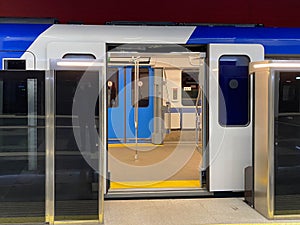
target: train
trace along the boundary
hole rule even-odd
[[[249,63],[266,60],[297,60],[300,56],[300,28],[282,28],[253,25],[168,24],[142,25],[87,25],[42,23],[38,21],[16,22],[5,21],[0,24],[0,164],[0,201],[7,203],[19,201],[26,202],[36,202],[39,207],[33,207],[39,217],[53,213],[55,207],[55,220],[75,218],[95,218],[99,205],[96,200],[103,195],[109,198],[144,196],[200,196],[226,192],[245,192],[245,169],[252,166],[253,160],[253,91],[252,78],[249,74]],[[68,211],[67,203],[78,209],[75,214]],[[6,215],[5,210],[0,207],[0,214]],[[46,199],[55,199],[56,204],[51,203]],[[88,204],[90,211],[85,210],[84,204]],[[193,172],[189,173],[187,167],[192,168]]]

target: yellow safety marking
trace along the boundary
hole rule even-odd
[[[274,215],[274,218],[279,219],[291,218],[295,218],[295,217],[300,219],[300,210],[277,210],[276,213],[276,215]]]
[[[3,223],[41,223],[45,222],[45,218],[43,217],[1,217],[0,220],[1,225]]]
[[[92,221],[96,222],[100,222],[99,221],[97,217],[97,215],[75,215],[71,216],[55,216],[55,220],[60,223],[69,224],[76,221],[79,221],[83,223],[84,222],[89,222],[87,221],[94,222]]]
[[[149,181],[129,182],[111,182],[110,185],[111,189],[117,189],[136,188],[199,188],[201,187],[200,182],[199,180],[173,180],[169,181]]]
[[[80,219],[79,221],[79,217],[78,219],[77,217],[75,221],[73,217],[72,219],[70,216],[70,220],[64,220],[66,221],[61,220],[60,222],[60,220],[54,221],[54,224],[81,224],[79,225],[86,224],[98,224],[101,222],[98,220],[82,220]]]
[[[108,147],[115,147],[119,148],[124,147],[133,147],[137,145],[133,143],[127,144],[129,143],[125,144],[122,144],[119,143],[115,144],[108,144]],[[140,147],[149,147],[160,146],[164,146],[162,145],[157,145],[149,143],[138,143],[137,146]]]

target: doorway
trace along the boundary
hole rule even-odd
[[[199,113],[201,109],[197,103],[201,99],[200,76],[203,76],[204,60],[199,53],[169,53],[159,52],[151,53],[109,52],[107,60],[108,120],[108,135],[109,139],[108,154],[108,171],[110,175],[110,186],[107,197],[114,196],[138,195],[143,192],[146,197],[152,192],[169,190],[168,196],[172,191],[198,191],[202,193],[203,189],[201,182],[201,133],[198,128],[200,120]],[[196,117],[199,121],[196,125]]]

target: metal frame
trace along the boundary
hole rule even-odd
[[[45,196],[46,198],[46,221],[50,224],[54,224],[54,187],[55,189],[54,180],[54,166],[55,161],[54,156],[54,144],[55,138],[54,140],[55,135],[54,122],[54,109],[55,105],[54,92],[55,94],[54,87],[54,72],[55,71],[51,70],[46,72],[45,91],[45,100],[46,108],[45,106],[46,120],[46,129],[45,133],[46,139],[46,180],[45,178],[46,192]]]
[[[107,166],[105,162],[107,145],[106,136],[107,138],[106,129],[106,92],[105,85],[106,81],[105,62],[102,60],[89,60],[85,62],[91,62],[94,64],[87,66],[60,66],[57,62],[66,62],[70,61],[75,62],[80,62],[84,60],[75,60],[55,59],[50,61],[50,70],[46,72],[45,81],[46,91],[45,95],[46,107],[45,111],[46,113],[46,184],[45,182],[46,190],[46,216],[45,218],[46,222],[52,225],[56,223],[64,224],[77,223],[81,224],[87,222],[93,222],[104,223],[104,200],[105,186],[104,182],[105,180],[106,166]],[[98,208],[98,220],[76,221],[55,221],[55,206],[54,208],[55,200],[55,119],[55,70],[80,70],[99,71],[99,82],[100,94],[102,101],[99,101],[99,147],[99,175]]]
[[[206,64],[205,57],[204,58],[200,58],[199,79],[199,87],[202,89],[198,91],[201,91],[200,102],[201,100],[201,114],[200,112],[201,117],[199,119],[200,125],[199,130],[200,128],[202,146],[201,149],[201,155],[202,159],[201,164],[201,171],[200,178],[203,186],[206,181],[202,179],[202,173],[206,173],[209,165],[209,161],[208,163],[209,158],[207,146],[208,142],[208,116],[209,114],[208,109],[208,105],[207,101],[208,97],[208,77]],[[199,113],[197,109],[196,108],[196,113]],[[195,144],[198,146],[199,142]]]
[[[270,60],[268,61],[264,61],[252,63],[250,65],[250,74],[255,74],[256,84],[267,83],[267,90],[264,86],[264,93],[268,95],[261,105],[255,105],[255,111],[258,115],[254,116],[256,120],[259,115],[263,114],[268,118],[263,118],[268,124],[264,127],[260,125],[259,131],[265,134],[262,138],[259,134],[255,135],[254,148],[254,192],[254,208],[266,217],[270,219],[300,218],[300,215],[274,215],[275,209],[275,185],[274,180],[275,176],[274,165],[274,142],[275,144],[274,135],[274,116],[276,108],[275,96],[277,95],[275,83],[278,79],[279,72],[300,71],[300,60]],[[263,105],[266,105],[265,109],[261,109]],[[261,79],[258,81],[257,77]],[[264,149],[266,151],[259,151]],[[264,140],[265,136],[267,140]],[[263,170],[266,168],[267,166],[267,170]],[[265,76],[265,78],[261,77]]]
[[[268,157],[269,160],[268,165],[269,179],[268,185],[269,189],[269,193],[267,197],[269,199],[268,204],[268,214],[270,215],[274,215],[274,202],[275,202],[274,198],[275,190],[274,185],[275,187],[274,180],[274,163],[270,163],[270,162],[274,162],[274,112],[275,106],[274,102],[275,92],[275,71],[271,70],[269,74],[268,91],[269,89],[268,100],[268,120],[269,124],[268,131],[268,148],[269,146]]]
[[[99,97],[99,133],[100,133],[99,140],[99,154],[100,152],[99,159],[99,180],[98,203],[98,210],[99,216],[98,214],[99,221],[100,223],[104,223],[104,195],[106,191],[106,187],[105,182],[107,178],[106,177],[107,165],[106,161],[107,141],[107,104],[106,98],[107,99],[106,93],[107,95],[106,88],[106,76],[106,72],[105,63],[104,63],[100,70],[99,77],[99,87],[100,89],[99,96],[101,96],[102,101],[101,102]]]

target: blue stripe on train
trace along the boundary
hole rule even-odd
[[[23,54],[37,38],[38,36],[51,26],[51,24],[0,24],[0,69],[2,69],[2,58],[20,58]]]
[[[278,28],[256,27],[212,27],[198,26],[194,31],[186,44],[198,44],[221,43],[252,43],[261,44],[264,46],[266,54],[300,54],[300,28]]]

